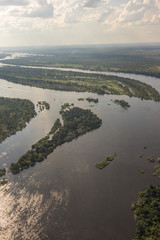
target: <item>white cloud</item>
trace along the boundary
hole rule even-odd
[[[33,9],[27,13],[23,15],[25,16],[24,17],[39,18],[49,18],[53,17],[53,5],[51,4],[44,4],[40,6],[34,9]]]
[[[159,21],[160,23],[160,6],[159,1],[155,0],[146,0],[142,1],[134,0],[130,0],[125,6],[123,10],[122,8],[122,13],[119,15],[118,22],[122,24],[129,24],[138,25],[145,24],[149,24],[153,23],[153,21],[158,23]]]
[[[56,24],[56,28],[64,26],[67,27],[67,25],[79,23],[98,22],[106,25],[112,27],[117,25],[121,25],[122,27],[134,25],[149,24],[156,24],[160,22],[160,4],[159,0],[131,0],[126,3],[118,7],[112,7],[108,0],[49,0],[33,0],[26,6],[13,6],[3,7],[3,12],[0,12],[0,17],[4,23],[6,19],[10,18],[10,23],[15,17],[17,21],[21,22],[24,17],[24,21],[29,22],[28,18],[40,18],[45,19],[46,24],[49,28],[49,24],[51,24],[51,28],[52,30]],[[24,3],[26,4],[30,1],[10,0],[8,1],[0,0],[0,4],[6,1],[8,5]],[[37,27],[39,22],[39,19],[37,19]],[[52,18],[52,22],[48,18]],[[33,24],[35,27],[35,20]]]
[[[94,25],[98,23],[102,35],[106,36],[106,30],[110,34],[114,32],[114,37],[116,31],[118,32],[127,28],[130,35],[129,28],[135,28],[133,32],[139,31],[141,27],[151,34],[153,28],[154,33],[160,22],[160,0],[130,0],[126,2],[126,0],[121,0],[122,4],[116,5],[114,0],[114,6],[112,6],[112,0],[0,0],[0,27],[1,35],[7,32],[10,33],[14,33],[25,34],[33,32],[48,32],[48,34],[52,33],[60,29],[64,29],[68,29],[68,34],[76,30],[76,26],[85,26],[85,34],[87,33],[86,29],[94,31]],[[93,28],[90,28],[92,24]],[[160,42],[160,35],[159,40]]]
[[[0,0],[0,6],[19,6],[28,5],[29,4],[29,0]]]
[[[93,8],[99,7],[102,3],[103,4],[108,3],[110,1],[104,0],[87,0],[85,4],[84,3],[84,7]]]

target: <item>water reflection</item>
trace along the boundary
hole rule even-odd
[[[59,206],[64,212],[67,205],[68,193],[66,189],[62,192],[55,191],[53,190],[49,192],[49,196],[46,197],[44,194],[37,192],[32,193],[27,191],[25,187],[21,188],[17,182],[17,185],[14,181],[14,186],[12,182],[6,186],[1,188],[1,194],[0,201],[1,199],[0,212],[1,219],[0,224],[0,233],[4,240],[13,239],[40,239],[40,235],[47,236],[45,233],[45,224],[42,220],[42,216],[47,213],[52,206],[52,213],[54,213],[55,221],[54,223],[59,222],[56,219],[56,213]]]

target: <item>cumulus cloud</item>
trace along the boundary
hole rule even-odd
[[[38,8],[31,10],[28,14],[27,12],[24,16],[26,17],[37,18],[49,18],[53,17],[53,5],[51,4],[44,4],[40,6]]]
[[[98,21],[99,22],[100,22],[104,23],[106,19],[107,19],[112,15],[113,15],[115,10],[111,7],[109,8],[105,11],[101,13],[99,18]]]
[[[108,4],[109,1],[110,3],[110,0],[88,0],[84,3],[84,7],[92,8],[96,8],[102,6],[100,5]]]
[[[84,5],[85,7],[94,8],[98,6],[102,1],[103,0],[88,0]]]
[[[156,24],[160,23],[160,0],[130,0],[120,5],[116,5],[112,6],[112,0],[22,0],[0,0],[0,6],[2,7],[2,11],[0,11],[0,28],[2,29],[7,27],[9,30],[9,27],[15,30],[15,28],[20,29],[33,29],[42,30],[47,29],[52,31],[55,28],[71,28],[72,26],[80,23],[85,24],[97,23],[103,25],[106,29],[119,28],[124,28],[127,26],[135,26]]]
[[[133,1],[129,1],[124,8],[122,12],[119,16],[119,17],[118,21],[122,24],[142,25],[148,24],[159,23],[160,23],[160,2],[157,0],[146,0],[142,1],[134,0]]]
[[[131,0],[124,4],[119,7],[120,8],[112,7],[108,8],[107,10],[103,11],[100,17],[99,16],[99,21],[108,26],[110,25],[110,28],[120,27],[144,25],[145,26],[160,23],[160,4],[159,0]]]
[[[69,11],[65,11],[65,19],[64,19],[66,23],[81,23],[94,21],[98,21],[99,17],[103,11],[104,11],[107,6],[108,0],[85,0],[81,1],[77,1],[77,3],[71,6],[73,7],[67,10]]]
[[[0,0],[0,6],[21,6],[28,5],[29,4],[29,0]]]

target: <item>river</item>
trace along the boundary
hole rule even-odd
[[[43,89],[15,84],[4,80],[0,80],[0,96],[9,97],[13,97],[31,100],[34,104],[42,100],[47,101],[50,105],[50,110],[45,110],[32,119],[25,129],[8,138],[0,144],[0,161],[1,167],[9,167],[10,163],[15,161],[30,148],[32,144],[36,142],[48,133],[55,120],[59,117],[59,110],[61,105],[66,102],[73,103],[77,106],[85,108],[89,108],[94,112],[102,119],[103,123],[101,127],[57,148],[45,161],[36,164],[36,166],[28,169],[15,176],[8,172],[7,176],[10,180],[8,184],[1,187],[0,192],[0,239],[7,240],[17,240],[21,239],[28,240],[76,240],[129,240],[133,239],[135,232],[135,224],[131,208],[131,203],[137,200],[138,192],[144,189],[149,183],[158,184],[158,179],[152,176],[153,168],[153,164],[147,162],[146,158],[150,155],[160,156],[159,146],[160,138],[159,122],[160,116],[160,104],[152,101],[146,101],[135,98],[130,98],[126,96],[114,96],[110,95],[98,96],[97,94],[89,93],[66,92]],[[106,156],[114,153],[118,153],[114,161],[108,166],[102,170],[95,168],[95,163],[103,161]],[[125,99],[131,106],[127,111],[112,103],[111,99]],[[93,97],[100,99],[98,104],[77,101],[80,98]],[[153,81],[149,84],[157,84],[155,88],[159,90],[159,80],[150,77],[142,76],[145,81]],[[141,168],[146,171],[143,175],[137,171]],[[139,158],[140,151],[144,154],[143,158]],[[147,146],[146,150],[143,149]]]

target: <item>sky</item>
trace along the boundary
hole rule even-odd
[[[108,44],[152,42],[160,42],[160,0],[78,0],[0,0],[0,46],[32,46],[55,45],[69,45],[92,44]]]

